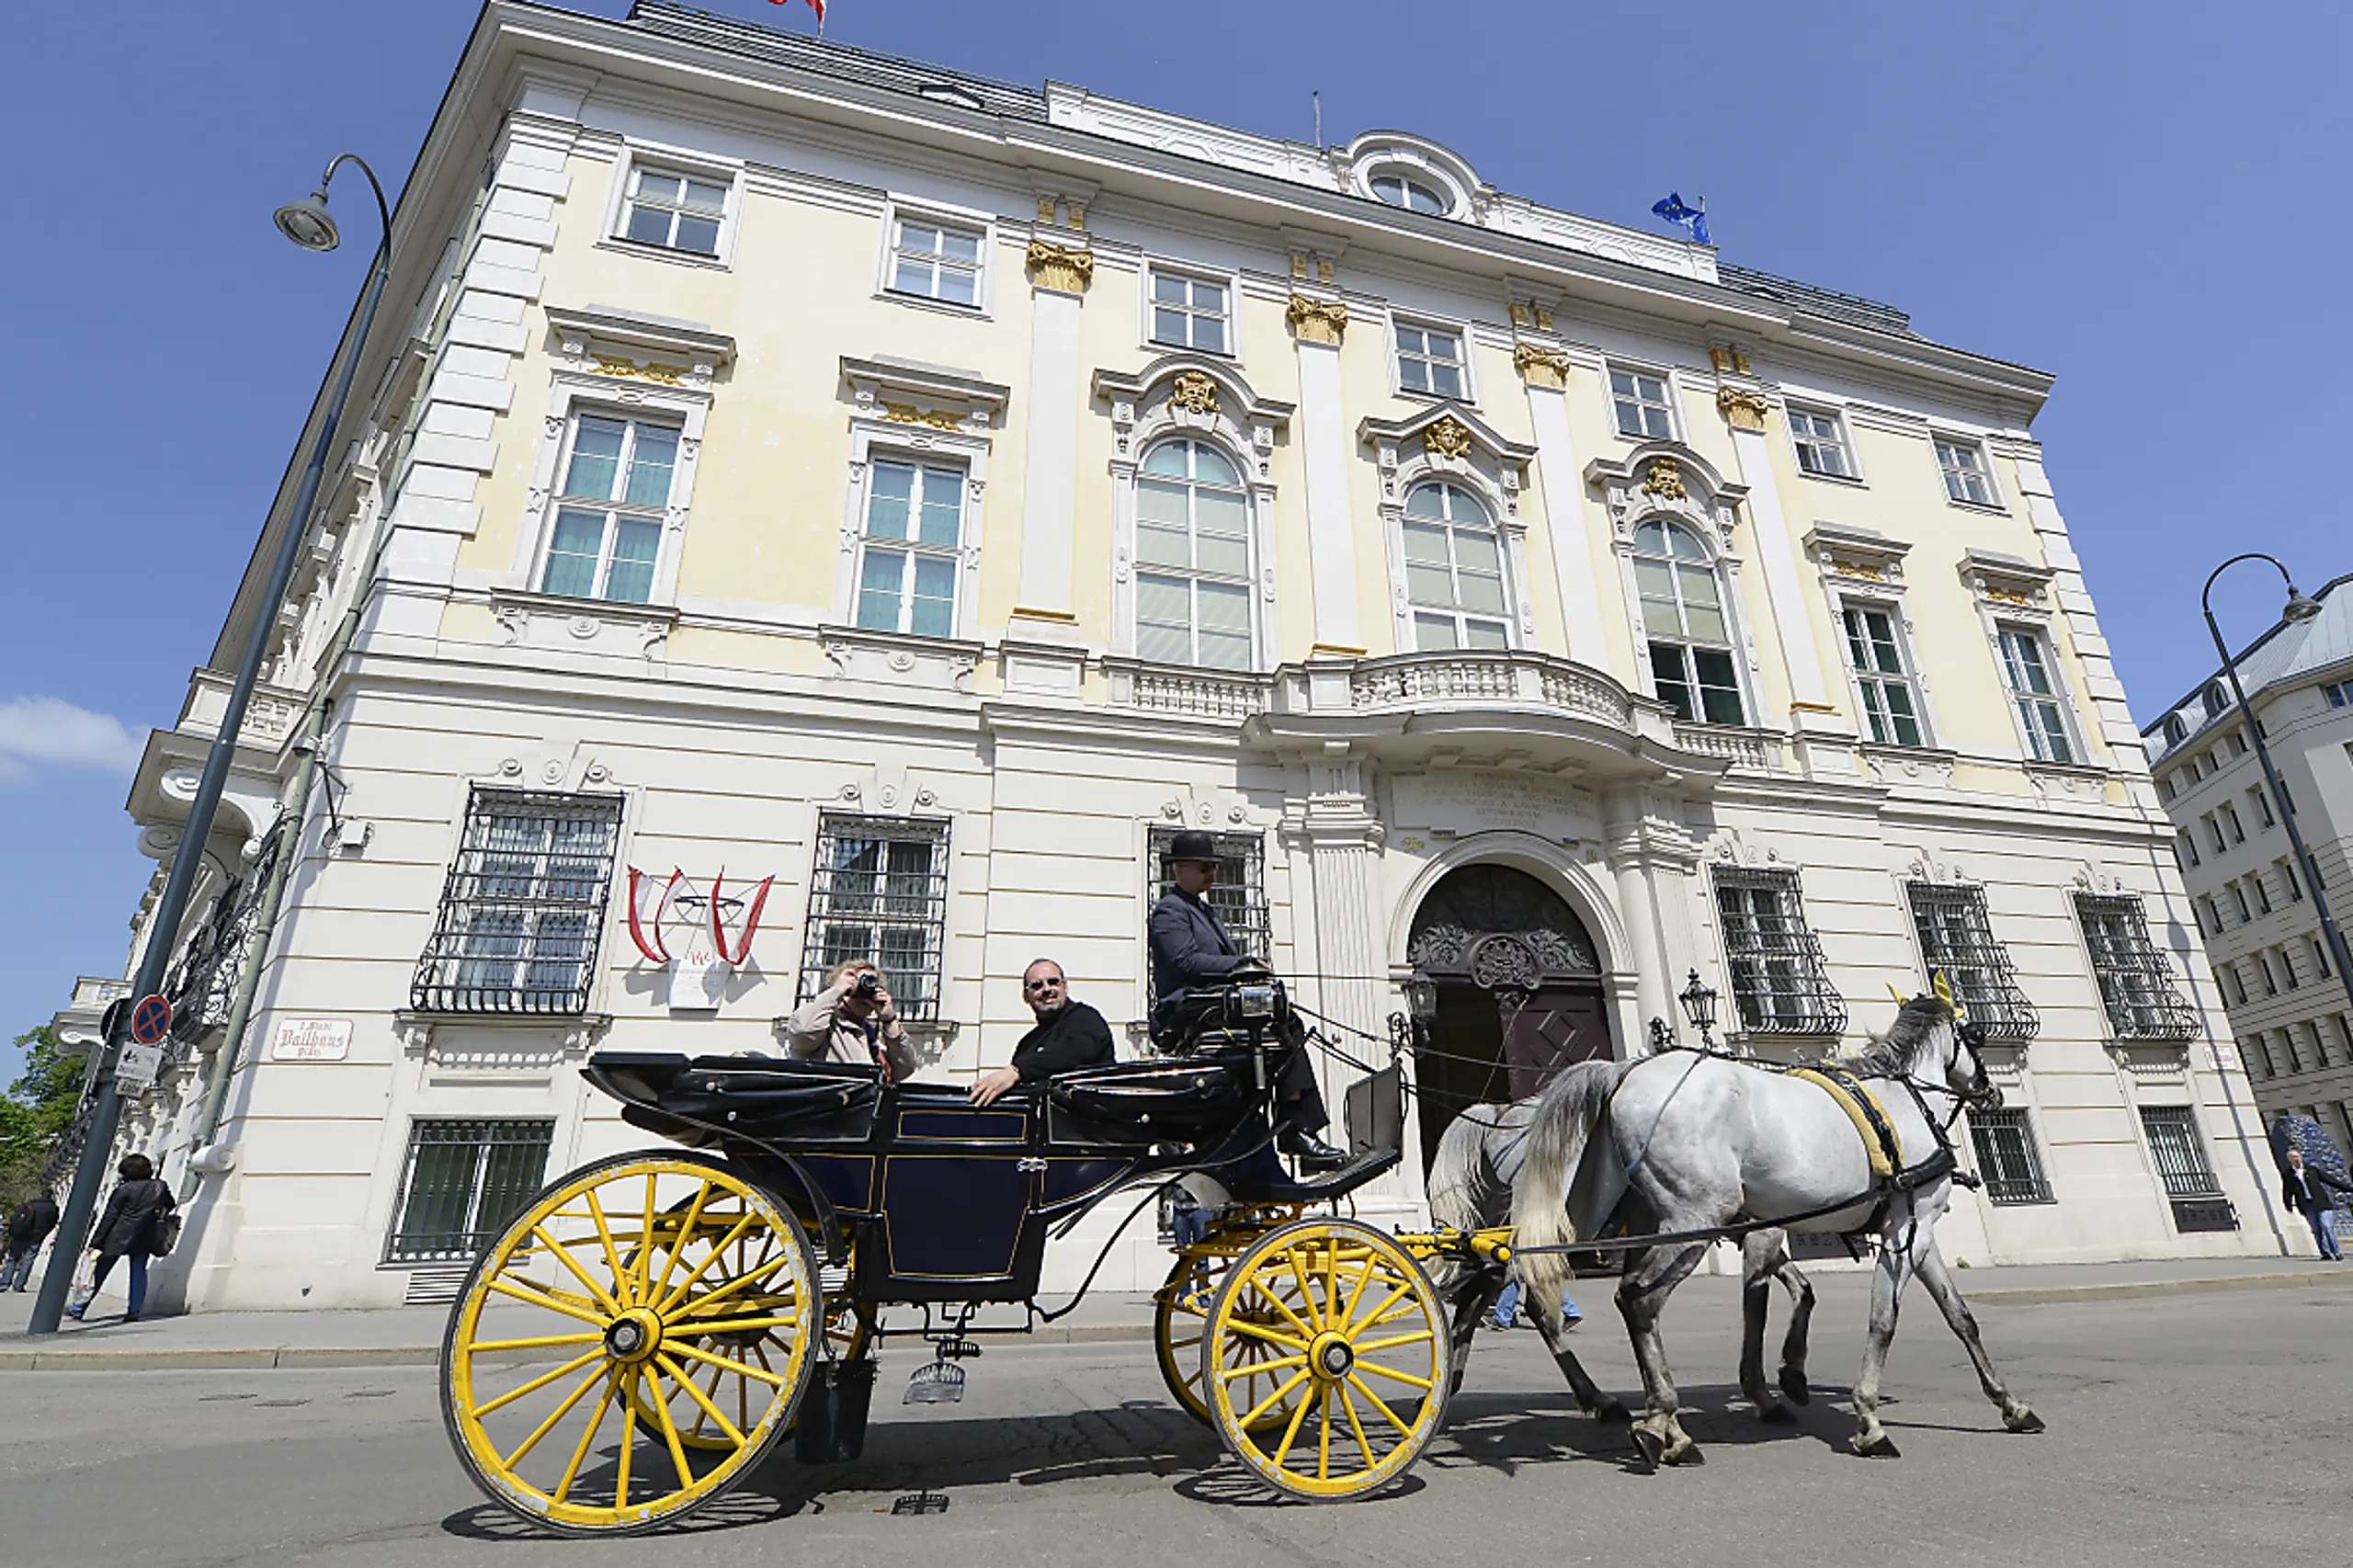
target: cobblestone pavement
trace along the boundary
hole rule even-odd
[[[1676,1300],[1665,1327],[1705,1468],[1644,1475],[1620,1431],[1576,1415],[1533,1334],[1484,1335],[1449,1426],[1404,1485],[1377,1499],[1319,1507],[1265,1497],[1167,1401],[1144,1346],[1117,1343],[991,1348],[961,1405],[901,1407],[894,1395],[920,1350],[887,1355],[866,1459],[856,1466],[805,1471],[785,1458],[682,1530],[629,1542],[547,1540],[475,1495],[447,1450],[428,1368],[0,1374],[0,1557],[13,1568],[198,1565],[793,1563],[976,1568],[1152,1568],[1155,1565],[1635,1562],[2120,1566],[2353,1560],[2353,1416],[2347,1414],[2353,1274],[2343,1283],[2056,1304],[1988,1306],[1981,1314],[1993,1355],[2052,1428],[2036,1437],[2005,1434],[1934,1310],[1915,1294],[1889,1369],[1885,1416],[1904,1457],[1867,1462],[1844,1450],[1864,1303],[1859,1282],[1826,1281],[1814,1345],[1815,1401],[1793,1427],[1756,1424],[1732,1390],[1735,1327],[1730,1281],[1696,1280]],[[1632,1362],[1597,1281],[1576,1344],[1603,1384],[1631,1394]],[[893,1517],[892,1499],[924,1488],[949,1498],[943,1515]]]

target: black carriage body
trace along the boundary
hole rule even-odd
[[[1290,1184],[1267,1153],[1264,1048],[1242,1040],[1177,1058],[1121,1063],[1063,1075],[1042,1089],[1022,1088],[980,1108],[955,1085],[885,1084],[877,1066],[737,1056],[689,1058],[675,1053],[599,1051],[585,1067],[590,1082],[624,1103],[627,1121],[683,1144],[717,1150],[795,1210],[836,1262],[846,1243],[856,1249],[850,1290],[866,1302],[1026,1302],[1036,1295],[1046,1236],[1058,1222],[1134,1184],[1213,1168],[1237,1197],[1252,1202],[1324,1195],[1344,1176],[1351,1187],[1394,1161],[1361,1162],[1319,1184]]]

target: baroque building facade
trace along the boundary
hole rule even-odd
[[[2277,622],[2237,658],[2237,672],[2325,887],[2307,887],[2223,671],[2218,670],[2143,731],[2157,791],[2179,833],[2176,851],[2218,994],[2265,1122],[2282,1112],[2311,1117],[2344,1149],[2353,1149],[2353,1012],[2320,928],[2318,906],[2324,898],[2341,931],[2353,910],[2345,894],[2353,854],[2353,577],[2339,577],[2317,592],[2321,613],[2305,623]]]
[[[1923,337],[1892,307],[1722,264],[1713,251],[1552,210],[1486,185],[1461,154],[1405,131],[1309,147],[1062,86],[1013,86],[647,2],[624,21],[489,6],[396,211],[390,308],[360,355],[352,433],[315,516],[268,519],[313,540],[208,858],[214,897],[176,975],[183,1034],[127,1132],[200,1187],[172,1276],[192,1306],[357,1305],[430,1297],[517,1196],[574,1164],[642,1141],[574,1071],[593,1048],[775,1051],[780,1019],[845,958],[881,964],[934,1075],[963,1080],[1006,1059],[1026,1025],[1017,976],[1044,953],[1118,1026],[1146,1013],[1143,919],[1177,827],[1219,835],[1226,915],[1350,1057],[1381,1057],[1405,979],[1434,981],[1438,1016],[1413,1056],[1417,1149],[1461,1103],[1500,1097],[1572,1058],[1645,1051],[1692,974],[1719,992],[1731,1047],[1786,1060],[1851,1045],[1942,967],[1991,1033],[2006,1108],[1972,1123],[1962,1153],[1987,1179],[1947,1221],[1949,1251],[1981,1263],[2276,1250],[2245,1081],[2183,970],[2200,967],[2165,823],[2031,428],[2050,378]],[[176,727],[153,736],[131,802],[149,849],[166,860],[260,587],[256,571]],[[1358,1198],[1383,1221],[1422,1212],[1421,1161]],[[1166,1256],[1131,1233],[1100,1282],[1154,1286]],[[239,1051],[222,1047],[245,975],[255,990]],[[226,1062],[224,1116],[207,1128],[203,1085]]]

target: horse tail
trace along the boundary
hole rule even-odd
[[[1540,1095],[1527,1136],[1526,1158],[1515,1188],[1512,1220],[1519,1276],[1540,1301],[1551,1302],[1565,1286],[1569,1262],[1564,1253],[1523,1250],[1563,1246],[1577,1239],[1567,1210],[1568,1191],[1593,1131],[1606,1119],[1612,1096],[1632,1063],[1605,1061],[1575,1062],[1557,1075]]]

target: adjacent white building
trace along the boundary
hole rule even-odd
[[[1416,1057],[1418,1148],[1459,1106],[1581,1055],[1642,1052],[1691,973],[1718,990],[1733,1043],[1786,1058],[1852,1044],[1941,967],[1992,1032],[2007,1108],[1972,1122],[1965,1155],[1987,1179],[1947,1221],[1947,1250],[1978,1263],[2274,1251],[2284,1244],[2254,1147],[2255,1108],[2211,993],[2163,812],[2032,428],[2049,377],[1925,337],[1893,307],[1733,267],[1709,249],[1556,210],[1483,183],[1466,156],[1404,131],[1313,148],[1053,85],[1013,86],[647,2],[622,21],[493,3],[470,42],[395,214],[393,302],[361,355],[353,427],[316,515],[268,518],[313,541],[211,844],[176,833],[260,586],[246,580],[177,725],[153,736],[130,804],[151,854],[206,853],[209,886],[174,983],[184,1022],[169,1069],[124,1133],[201,1183],[173,1275],[195,1306],[360,1305],[432,1297],[519,1197],[563,1169],[642,1141],[575,1072],[594,1049],[776,1050],[776,1024],[840,958],[875,959],[915,1018],[928,1073],[956,1081],[1006,1060],[1027,1023],[1017,979],[1041,952],[1118,1025],[1145,1013],[1144,917],[1178,826],[1221,835],[1228,914],[1358,1056],[1384,1052],[1405,979],[1438,983],[1434,1049]],[[1358,1199],[1381,1221],[1421,1216],[1418,1159]],[[1166,1256],[1144,1235],[1116,1248],[1105,1285],[1156,1285]],[[233,1050],[225,1119],[205,1131],[201,1085]],[[248,935],[276,863],[286,902],[265,944]],[[1071,1283],[1101,1231],[1066,1243],[1049,1278]],[[241,1041],[224,1029],[250,963],[256,1003]]]

